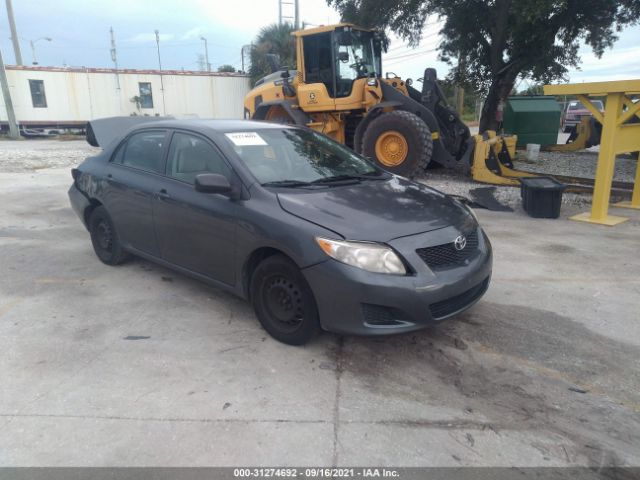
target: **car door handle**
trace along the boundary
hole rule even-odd
[[[171,196],[165,189],[161,189],[157,194],[158,197],[162,199],[167,199],[171,198]]]

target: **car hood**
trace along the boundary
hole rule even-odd
[[[430,231],[453,225],[462,225],[470,214],[461,206],[442,193],[417,183],[398,177],[394,177],[387,181],[367,181],[351,186],[338,186],[321,190],[299,189],[278,193],[278,198],[281,206],[285,211],[335,232],[347,239],[386,242],[396,238]]]

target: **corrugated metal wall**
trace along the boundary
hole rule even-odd
[[[243,98],[250,89],[249,79],[244,75],[223,76],[194,73],[163,73],[164,95],[161,87],[160,76],[157,72],[131,71],[118,74],[120,85],[118,90],[115,72],[90,70],[85,71],[57,69],[15,69],[9,66],[6,70],[16,116],[19,122],[79,122],[102,117],[137,114],[142,115],[178,115],[197,116],[201,118],[243,118]],[[154,107],[137,109],[131,98],[140,95],[139,82],[151,82]],[[47,108],[33,108],[29,79],[44,81]],[[0,95],[0,122],[7,119],[4,103]]]

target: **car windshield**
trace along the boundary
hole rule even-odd
[[[296,186],[313,182],[320,183],[326,180],[342,180],[380,177],[384,173],[367,160],[325,136],[310,130],[287,128],[258,130],[251,132],[232,132],[224,135],[244,163],[261,184],[281,184],[285,186]]]

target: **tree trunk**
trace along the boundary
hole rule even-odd
[[[481,133],[487,130],[498,130],[500,122],[496,117],[500,102],[506,100],[514,86],[518,72],[513,70],[509,70],[498,76],[494,80],[489,90],[483,106],[479,126],[479,132]]]

